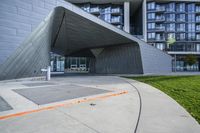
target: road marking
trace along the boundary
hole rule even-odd
[[[39,109],[31,110],[17,113],[13,114],[6,115],[2,116],[0,116],[0,120],[3,120],[16,117],[22,116],[34,113],[43,111],[48,110],[52,110],[60,107],[64,107],[73,105],[82,103],[96,100],[109,98],[110,97],[117,96],[121,95],[126,94],[129,92],[127,91],[122,91],[118,92],[114,92],[116,93],[110,92],[112,93],[107,93],[104,95],[94,97],[88,98],[84,98],[76,100],[72,100],[69,102],[64,103],[51,106],[45,107],[43,107]]]

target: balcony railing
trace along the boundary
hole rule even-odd
[[[95,7],[97,8],[90,8],[90,13],[100,13],[100,11],[99,7]]]
[[[159,30],[165,30],[165,27],[163,26],[158,26],[154,29]]]
[[[185,19],[181,18],[180,18],[175,19],[179,22],[185,22]]]
[[[156,19],[154,20],[159,21],[165,21],[165,17],[161,16],[163,17],[156,17]]]
[[[113,17],[115,18],[111,18],[111,23],[121,23],[121,17]]]
[[[111,8],[111,13],[115,14],[118,13],[122,13],[122,10],[119,8],[113,8],[112,10]]]
[[[160,12],[161,10],[161,12],[164,11],[165,11],[165,7],[164,7],[158,6],[160,7],[156,7],[156,11]]]

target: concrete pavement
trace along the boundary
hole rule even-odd
[[[114,76],[79,76],[59,77],[53,77],[51,81],[31,81],[27,80],[15,82],[0,82],[0,96],[14,109],[8,109],[10,110],[0,112],[0,132],[5,133],[66,133],[132,133],[136,131],[138,133],[200,133],[200,126],[185,110],[172,99],[155,88],[139,82]],[[39,104],[32,99],[44,97],[46,101]],[[16,92],[24,89],[26,93],[30,92],[30,94],[26,95]],[[60,98],[58,92],[69,94],[67,95],[62,94],[62,98]],[[76,96],[69,98],[70,93]],[[79,95],[87,92],[88,95]],[[40,92],[48,91],[49,94]]]

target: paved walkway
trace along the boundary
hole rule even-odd
[[[0,84],[0,95],[4,100],[0,102],[4,104],[4,109],[0,113],[0,132],[5,133],[63,133],[65,132],[70,133],[135,133],[133,132],[142,133],[200,133],[200,126],[188,113],[171,98],[154,88],[145,84],[137,82],[132,80],[120,78],[115,76],[80,76],[58,77],[60,76],[52,78],[51,82],[43,81],[34,81],[2,82]]]

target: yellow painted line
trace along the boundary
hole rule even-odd
[[[6,115],[2,116],[0,116],[0,120],[3,120],[11,118],[16,117],[22,116],[34,113],[43,111],[48,110],[52,110],[57,108],[60,107],[68,106],[77,104],[91,101],[96,100],[103,99],[115,96],[124,95],[122,94],[126,94],[129,92],[127,91],[123,91],[119,92],[113,93],[108,93],[104,95],[93,97],[89,98],[85,98],[77,100],[72,100],[69,102],[64,103],[51,106],[45,107],[38,109],[27,111],[17,113],[13,114]]]

